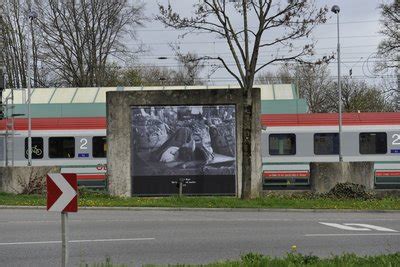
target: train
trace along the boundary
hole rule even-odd
[[[85,186],[93,188],[104,188],[106,185],[106,152],[107,148],[106,135],[106,117],[75,117],[73,118],[32,118],[31,139],[32,137],[32,166],[60,166],[62,173],[76,173],[78,180],[80,186]],[[28,158],[28,118],[16,118],[14,121],[14,137],[8,136],[8,140],[13,139],[11,143],[4,137],[7,120],[0,121],[0,132],[3,136],[0,139],[0,162],[1,166],[27,166]],[[13,152],[12,156],[8,155],[6,160],[6,151]],[[9,148],[5,148],[8,144]]]
[[[286,114],[262,115],[262,143],[263,183],[264,189],[273,188],[306,188],[310,186],[310,162],[339,162],[339,140],[338,113],[315,113],[313,114]],[[400,113],[343,113],[341,140],[341,153],[343,162],[373,162],[375,174],[374,186],[378,189],[400,188]]]
[[[338,114],[265,114],[261,115],[262,137],[263,189],[295,189],[308,188],[310,184],[310,162],[339,162],[339,141]],[[106,120],[105,116],[93,117],[32,118],[32,166],[60,166],[63,173],[77,173],[79,185],[96,188],[104,188],[107,183],[106,175],[107,167],[107,159]],[[343,113],[343,120],[341,153],[344,161],[352,162],[363,161],[374,162],[375,174],[375,179],[374,183],[377,188],[400,188],[400,113]],[[7,124],[7,119],[0,121],[0,162],[1,166],[11,165],[16,166],[27,166],[28,137],[27,118],[14,118],[14,128],[12,145],[5,137]],[[7,151],[12,151],[13,154],[10,161],[10,155],[6,156]]]

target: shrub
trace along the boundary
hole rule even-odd
[[[374,198],[374,194],[370,193],[372,192],[367,191],[365,186],[358,184],[351,183],[345,182],[347,183],[339,183],[334,186],[326,195],[328,197],[336,198],[341,199],[369,199]]]
[[[45,193],[46,189],[46,175],[37,171],[36,172],[34,168],[31,168],[29,175],[29,177],[27,178],[20,176],[17,177],[17,182],[20,187],[19,193],[25,195],[37,194],[41,195]]]

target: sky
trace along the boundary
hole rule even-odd
[[[370,83],[379,83],[382,78],[387,78],[389,74],[383,72],[378,76],[372,72],[376,60],[375,55],[378,45],[383,37],[379,32],[380,26],[380,14],[379,5],[390,0],[316,0],[317,7],[327,6],[330,10],[332,5],[339,5],[341,10],[339,15],[340,23],[340,40],[342,64],[342,75],[348,75],[351,68],[353,79],[366,80]],[[137,29],[138,40],[127,40],[128,46],[133,49],[139,42],[143,43],[148,51],[143,55],[139,56],[138,60],[143,64],[179,68],[174,57],[174,53],[171,48],[171,44],[179,44],[183,52],[194,52],[200,55],[215,55],[222,56],[227,62],[234,63],[224,41],[209,33],[187,35],[184,39],[180,38],[183,32],[164,27],[161,23],[151,19],[158,13],[158,3],[167,4],[168,0],[147,0],[145,4],[145,14],[149,19],[142,28]],[[336,53],[337,43],[337,32],[336,15],[329,11],[327,23],[316,27],[310,37],[316,42],[315,51],[318,57]],[[210,84],[235,84],[234,78],[226,71],[221,68],[214,72],[216,62],[207,62],[201,77]],[[193,3],[197,0],[169,0],[173,8],[181,14],[190,15]],[[286,48],[274,48],[260,53],[259,62],[265,62],[272,55],[288,53]],[[332,76],[337,78],[337,64],[335,59],[329,66]],[[265,35],[265,39],[269,40],[283,33],[282,29]],[[294,45],[299,47],[310,40],[305,39],[295,41]],[[281,64],[268,66],[265,70],[275,71]],[[239,26],[242,21],[239,15],[231,18]],[[250,19],[250,25],[255,25],[255,20]],[[163,60],[157,58],[161,56],[168,58]]]

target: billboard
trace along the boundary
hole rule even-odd
[[[183,193],[200,195],[204,194],[235,195],[236,191],[236,114],[235,105],[222,105],[190,106],[182,105],[180,106],[131,106],[131,113],[132,128],[131,139],[132,160],[131,164],[132,188],[133,195],[168,195],[177,193],[177,184],[180,179],[184,181]]]

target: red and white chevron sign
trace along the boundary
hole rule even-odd
[[[78,207],[77,198],[77,179],[76,174],[68,174],[52,173],[47,174],[47,211],[68,212],[77,212]]]

